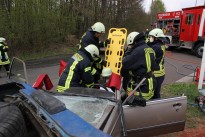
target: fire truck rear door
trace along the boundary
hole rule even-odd
[[[180,36],[180,40],[187,41],[193,41],[194,31],[195,26],[194,25],[196,20],[194,19],[196,18],[193,10],[187,10],[185,11],[184,12],[182,18],[181,29]]]

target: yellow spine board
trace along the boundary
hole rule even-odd
[[[106,67],[110,67],[111,68],[113,73],[121,75],[120,74],[120,73],[122,66],[122,60],[124,53],[124,48],[126,41],[127,34],[127,30],[124,28],[111,28],[109,31],[108,39],[110,40],[110,44],[108,44],[105,53],[105,59],[107,62]]]

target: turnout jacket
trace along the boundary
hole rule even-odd
[[[92,29],[88,29],[87,32],[84,33],[80,41],[82,47],[85,47],[90,44],[93,44],[98,47],[99,50],[101,48],[99,47],[104,47],[104,42],[100,42],[98,37],[96,37],[94,36],[96,32],[92,31]]]
[[[95,76],[99,76],[98,72],[93,68],[91,66],[93,61],[91,55],[85,50],[81,49],[70,58],[72,59],[69,60],[65,69],[60,77],[58,84],[57,90],[58,92],[62,92],[65,90],[70,88],[71,87],[87,87],[89,88],[94,86],[94,84]]]
[[[100,42],[98,37],[96,37],[94,36],[96,32],[92,31],[92,29],[87,29],[89,30],[85,33],[83,35],[80,41],[81,45],[80,49],[84,48],[89,45],[92,44],[96,46],[97,46],[97,47],[100,52],[100,47],[103,47],[107,44],[104,42]],[[103,64],[105,63],[100,57],[97,61],[96,59],[94,64],[93,62],[93,67],[99,72],[101,73],[103,68]]]
[[[8,49],[8,45],[7,47],[4,43],[0,43],[0,65],[3,65],[10,64],[9,58],[7,53]]]
[[[153,97],[154,93],[154,91],[155,81],[153,76],[152,73],[154,69],[155,57],[155,53],[153,49],[151,48],[146,44],[144,39],[143,39],[139,41],[134,45],[134,50],[129,54],[123,58],[122,63],[122,68],[123,72],[130,71],[132,72],[132,78],[131,78],[129,83],[125,82],[123,82],[123,84],[127,84],[122,87],[124,87],[127,85],[127,89],[128,95],[135,87],[134,85],[138,83],[145,77],[147,78],[145,82],[142,84],[138,90],[139,91],[139,89],[142,93],[142,96],[147,100],[148,100]],[[135,95],[139,95],[139,92],[137,92],[136,91]]]
[[[165,55],[165,46],[162,42],[158,40],[159,41],[154,42],[149,44],[151,48],[155,51],[156,55],[155,64],[155,68],[154,73],[155,77],[160,77],[165,75],[164,59]]]
[[[142,40],[138,42],[134,45],[134,48],[132,52],[128,55],[124,57],[122,61],[123,69],[124,70],[129,70],[133,71],[134,75],[138,76],[143,77],[148,73],[154,70],[155,62],[154,64],[155,57],[155,53],[152,48],[151,48],[146,44],[144,40]]]

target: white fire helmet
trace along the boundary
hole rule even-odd
[[[94,59],[95,56],[99,56],[99,49],[97,48],[98,47],[92,44],[91,44],[87,46],[86,45],[85,50],[90,53],[90,54]]]
[[[108,68],[103,68],[102,72],[101,76],[102,74],[102,77],[107,77],[111,76],[112,72],[112,69],[107,67]]]
[[[5,42],[7,40],[5,38],[1,37],[0,38],[0,42]]]
[[[158,37],[164,38],[165,36],[162,30],[158,28],[156,28],[152,30],[149,32],[150,37],[151,36],[155,36],[153,37],[160,38]]]
[[[92,30],[99,33],[105,33],[105,28],[104,24],[100,22],[96,22],[95,24],[91,26]]]
[[[138,32],[131,32],[127,37],[127,45],[129,45],[133,44],[134,40],[134,38],[140,33]]]

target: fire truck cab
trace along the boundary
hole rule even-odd
[[[167,49],[173,49],[178,47],[185,48],[193,50],[197,57],[202,57],[203,53],[204,43],[205,31],[205,27],[204,23],[205,19],[205,6],[198,6],[196,7],[185,8],[181,10],[183,11],[166,12],[160,13],[157,14],[157,27],[162,29],[166,37],[169,42],[169,44],[167,44]]]

